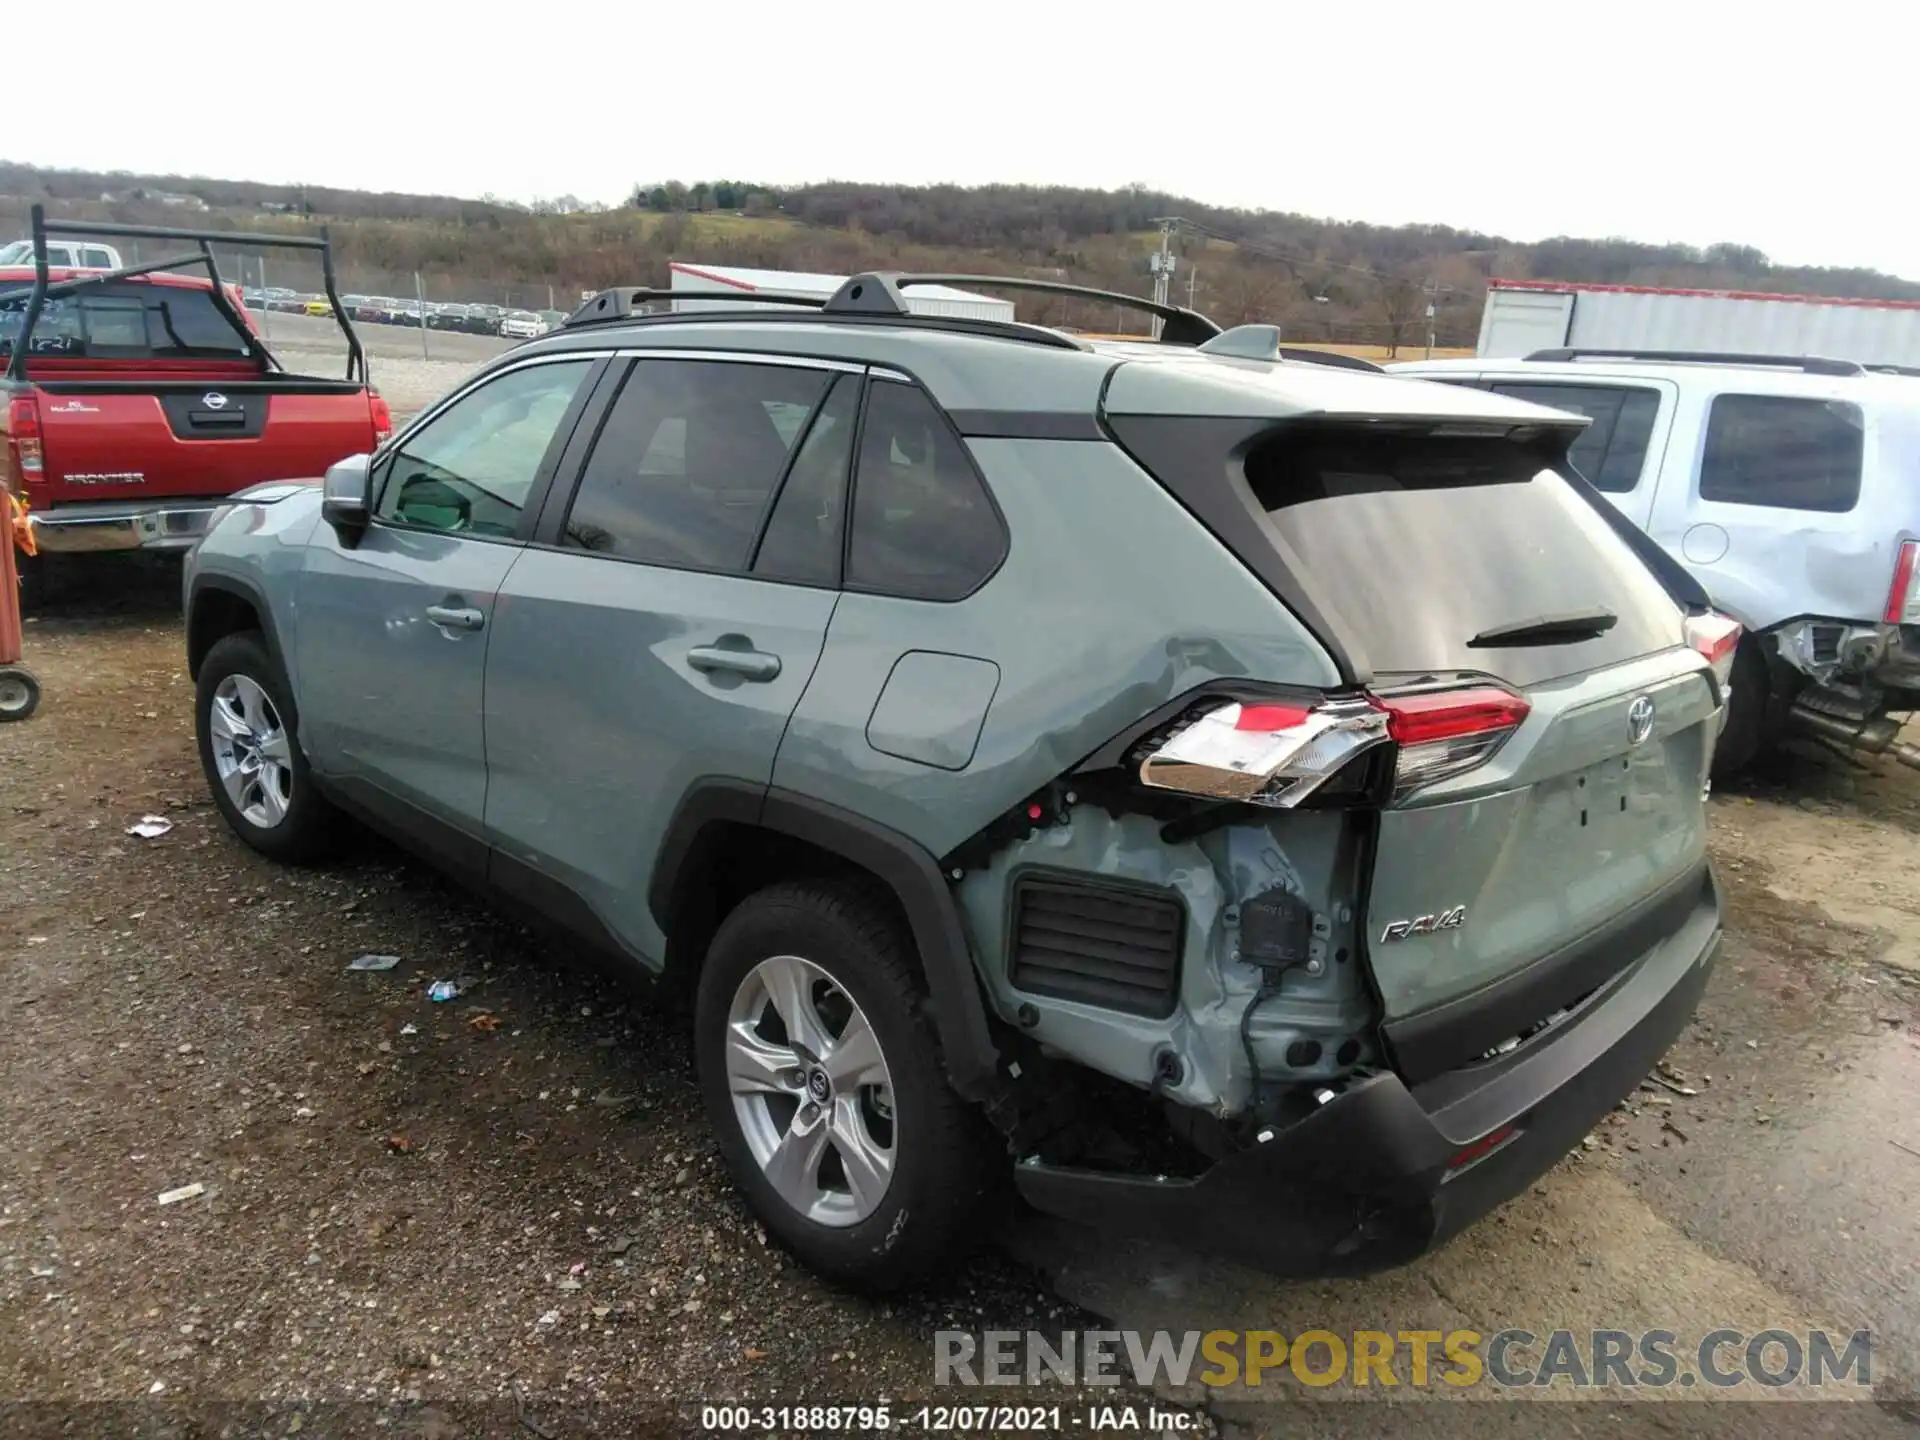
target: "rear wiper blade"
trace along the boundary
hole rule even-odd
[[[1610,630],[1618,621],[1617,615],[1607,609],[1597,607],[1592,609],[1532,617],[1487,629],[1477,634],[1467,642],[1469,648],[1493,648],[1572,643],[1594,638]]]

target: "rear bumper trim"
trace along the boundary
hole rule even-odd
[[[1462,1068],[1412,1090],[1391,1072],[1363,1080],[1269,1141],[1226,1158],[1196,1180],[1160,1180],[1027,1163],[1016,1168],[1017,1184],[1031,1204],[1072,1220],[1155,1237],[1290,1276],[1362,1275],[1411,1261],[1521,1191],[1558,1162],[1647,1074],[1691,1019],[1712,968],[1721,938],[1717,895],[1708,887],[1693,915],[1635,960],[1582,1012],[1501,1060]],[[1469,1148],[1491,1139],[1484,1152],[1455,1164]]]
[[[45,512],[29,512],[28,519],[37,549],[42,553],[73,553],[134,550],[181,551],[192,548],[210,529],[221,502],[197,501],[177,504],[160,503],[126,508],[53,509]]]

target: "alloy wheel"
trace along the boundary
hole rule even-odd
[[[291,741],[274,704],[262,686],[244,674],[232,674],[218,682],[210,705],[209,729],[215,769],[226,794],[242,817],[260,829],[273,829],[285,819],[293,797]]]
[[[734,1112],[753,1158],[781,1199],[806,1218],[834,1228],[858,1224],[878,1210],[892,1179],[897,1151],[891,1075],[878,1038],[862,1009],[822,966],[798,956],[778,955],[758,963],[740,982],[729,1011],[724,1057]]]

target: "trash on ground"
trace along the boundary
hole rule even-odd
[[[388,1148],[395,1153],[404,1154],[414,1152],[418,1147],[417,1143],[405,1132],[391,1135],[387,1141]]]
[[[142,815],[137,823],[127,828],[125,833],[145,839],[157,838],[166,834],[173,828],[173,822],[163,816],[155,814]]]
[[[410,1036],[418,1034],[417,1026],[410,1022],[406,1022],[401,1028],[399,1032],[400,1036]]]
[[[432,1002],[443,1003],[456,999],[461,992],[461,988],[457,982],[450,980],[437,980],[430,985],[427,992],[428,997]]]
[[[491,1032],[500,1028],[501,1022],[498,1017],[488,1012],[483,1011],[472,1016],[467,1022],[470,1028],[478,1030]]]
[[[157,1204],[164,1206],[198,1197],[205,1193],[205,1185],[199,1181],[187,1185],[161,1192],[157,1198]]]
[[[357,956],[348,966],[349,970],[374,972],[391,970],[399,964],[401,957],[393,954],[382,954],[368,953]]]

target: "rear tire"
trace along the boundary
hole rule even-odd
[[[1773,706],[1773,682],[1766,659],[1757,644],[1744,636],[1737,647],[1729,689],[1728,714],[1713,755],[1712,776],[1717,782],[1743,771],[1775,737],[1771,713]]]
[[[700,974],[695,1007],[695,1046],[701,1090],[726,1163],[752,1210],[782,1244],[822,1277],[872,1294],[901,1290],[961,1259],[983,1236],[979,1208],[1004,1162],[993,1157],[984,1120],[948,1086],[935,1034],[922,1009],[922,985],[910,940],[891,911],[858,883],[799,882],[774,885],[746,899],[722,922]]]
[[[290,687],[259,632],[241,632],[217,640],[201,664],[196,691],[196,730],[201,761],[214,801],[234,833],[258,852],[284,862],[301,863],[323,858],[333,850],[340,828],[340,815],[317,790],[298,742],[298,718]]]

